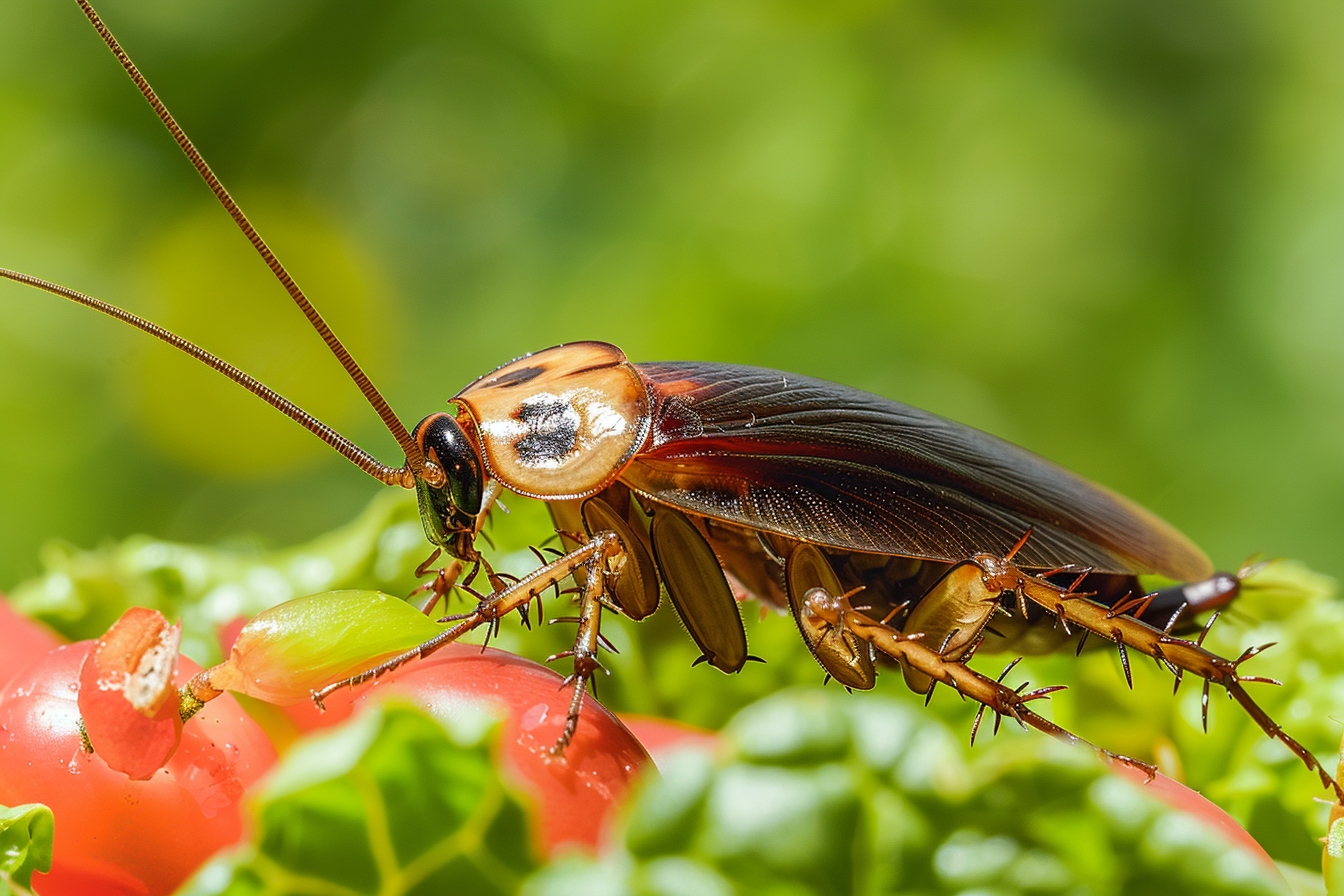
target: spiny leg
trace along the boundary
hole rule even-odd
[[[379,677],[413,660],[425,657],[445,644],[452,642],[482,625],[494,625],[499,619],[539,598],[549,589],[598,556],[607,556],[619,550],[619,540],[611,533],[602,533],[578,548],[531,572],[480,601],[475,609],[449,628],[424,643],[394,656],[359,674],[328,685],[312,693],[313,701],[321,708],[326,697],[343,687],[354,687]]]
[[[1071,744],[1087,746],[1107,761],[1118,762],[1141,769],[1151,777],[1157,770],[1151,765],[1104,749],[1088,742],[1031,710],[1026,704],[1049,697],[1063,686],[1046,687],[1023,693],[1026,686],[1014,689],[972,670],[962,662],[944,659],[938,651],[926,645],[918,634],[907,635],[855,611],[847,597],[831,595],[821,588],[814,588],[805,597],[805,609],[811,616],[846,630],[902,664],[908,665],[934,681],[951,687],[963,696],[976,700],[1000,717],[1009,716],[1025,728],[1030,727]]]
[[[560,757],[571,742],[577,730],[589,683],[597,670],[602,668],[598,658],[598,650],[603,640],[599,630],[605,590],[604,558],[599,554],[586,564],[585,585],[581,588],[577,631],[572,649],[548,657],[547,663],[565,657],[572,657],[574,671],[562,681],[561,688],[573,684],[573,693],[562,734],[550,750],[553,756]]]
[[[465,565],[461,558],[453,558],[444,566],[434,570],[433,565],[443,552],[442,547],[436,547],[428,558],[419,565],[414,572],[414,577],[420,580],[434,571],[434,577],[430,582],[417,586],[407,595],[408,599],[425,592],[431,592],[431,597],[423,609],[427,616],[442,599],[446,608],[449,594],[457,584]],[[470,571],[462,583],[461,589],[480,599],[484,597],[470,587],[477,574],[484,568],[493,592],[503,591],[507,583],[502,580],[485,559],[477,554]],[[472,528],[473,535],[481,536],[492,509],[498,502],[502,487],[493,479],[487,485],[483,493],[481,509],[475,518]]]
[[[433,564],[441,556],[442,548],[436,548],[430,556],[418,566],[414,572],[415,578],[421,579],[433,572],[434,576],[432,580],[416,587],[407,596],[408,600],[428,591],[431,595],[423,609],[426,615],[430,615],[442,599],[447,607],[447,597],[456,585],[464,567],[463,561],[453,558],[444,566],[433,570]]]
[[[1127,649],[1137,650],[1160,661],[1178,675],[1186,671],[1204,679],[1206,687],[1210,684],[1221,685],[1269,737],[1282,743],[1310,769],[1317,773],[1324,787],[1331,789],[1344,802],[1344,791],[1327,770],[1309,751],[1284,731],[1251,697],[1242,686],[1243,682],[1280,683],[1267,678],[1241,675],[1238,667],[1269,645],[1251,648],[1232,661],[1204,649],[1202,634],[1196,641],[1173,637],[1168,632],[1128,615],[1114,615],[1111,609],[1091,601],[1088,597],[1026,573],[1007,560],[985,553],[973,558],[985,572],[984,583],[993,593],[1015,593],[1019,600],[1035,603],[1070,625],[1118,644],[1128,674]]]

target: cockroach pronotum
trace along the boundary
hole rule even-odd
[[[561,345],[512,361],[471,383],[451,400],[452,411],[432,414],[408,431],[235,203],[87,1],[77,2],[200,174],[377,411],[406,457],[401,467],[387,466],[243,371],[147,320],[66,287],[7,269],[1,275],[117,317],[209,365],[297,421],[381,483],[415,490],[432,555],[421,568],[435,597],[446,595],[466,570],[483,572],[492,590],[434,639],[313,695],[317,702],[337,688],[360,684],[528,605],[567,578],[578,583],[578,631],[571,651],[573,699],[558,753],[572,737],[597,659],[603,610],[641,619],[654,612],[665,590],[708,665],[737,673],[750,657],[733,585],[766,604],[789,608],[807,645],[827,675],[851,690],[873,687],[878,656],[897,663],[909,688],[924,695],[941,683],[982,704],[975,727],[987,711],[1070,741],[1079,739],[1031,709],[1057,687],[1021,692],[966,665],[977,651],[1043,652],[1089,635],[1115,644],[1128,677],[1131,650],[1151,657],[1177,675],[1203,678],[1205,709],[1210,685],[1222,686],[1270,737],[1283,743],[1342,798],[1344,793],[1314,756],[1281,729],[1247,694],[1240,668],[1258,649],[1229,660],[1207,651],[1195,615],[1234,599],[1241,577],[1214,571],[1204,554],[1172,526],[1130,501],[1004,441],[932,414],[841,385],[765,369],[710,363],[632,363],[616,347],[596,341]],[[546,502],[567,551],[516,581],[494,573],[473,545],[493,502],[503,490]],[[184,714],[216,695],[207,670],[183,688]],[[1150,594],[1138,585],[1143,573],[1190,583]]]

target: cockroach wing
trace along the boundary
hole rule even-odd
[[[1144,508],[1008,442],[935,415],[849,387],[778,371],[726,364],[676,362],[635,365],[649,385],[654,404],[650,439],[620,478],[647,497],[689,512],[837,549],[956,562],[979,552],[1005,553],[1031,528],[1032,534],[1016,559],[1024,567],[1043,570],[1073,564],[1115,574],[1155,573],[1187,581],[1209,576],[1209,559],[1180,532]]]

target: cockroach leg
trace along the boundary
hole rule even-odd
[[[1072,632],[1068,625],[1068,621],[1062,611],[1057,608],[1056,613],[1056,627],[1062,627],[1066,636],[1072,636]]]
[[[454,641],[483,624],[493,626],[503,617],[536,599],[555,584],[572,575],[575,570],[599,557],[605,558],[619,550],[619,540],[612,533],[601,533],[579,547],[546,565],[536,569],[479,602],[476,608],[465,616],[455,625],[416,647],[393,656],[364,672],[333,683],[312,692],[312,700],[322,710],[324,698],[342,688],[354,687],[379,677],[413,660],[425,657],[444,645]]]
[[[1163,629],[1164,634],[1170,634],[1173,628],[1189,606],[1188,602],[1182,602],[1175,612],[1169,618]]]
[[[463,586],[470,586],[475,580],[481,569],[483,559],[478,556],[472,566],[471,569],[463,580]]]
[[[415,578],[422,578],[428,574],[433,564],[442,554],[442,548],[435,548],[427,559],[417,566],[414,572]]]
[[[1065,594],[1071,594],[1075,592],[1079,586],[1093,570],[1094,568],[1089,566],[1082,569],[1074,580],[1065,590]]]
[[[889,624],[900,614],[909,607],[911,601],[907,600],[901,602],[892,608],[881,620],[882,625]]]
[[[1133,691],[1133,680],[1128,655],[1122,633],[1116,631],[1115,641],[1128,688]]]
[[[617,652],[600,631],[601,614],[604,607],[620,612],[606,600],[608,580],[618,574],[624,562],[623,547],[618,536],[611,532],[601,532],[592,537],[587,543],[525,577],[523,582],[548,570],[560,571],[560,575],[546,574],[536,595],[539,600],[541,594],[581,568],[584,572],[577,616],[553,620],[577,622],[578,627],[572,648],[549,657],[547,663],[566,657],[573,659],[573,672],[562,681],[561,687],[573,685],[573,694],[562,734],[551,749],[551,756],[562,757],[577,730],[588,687],[592,683],[596,689],[593,674],[602,667],[598,659],[599,647]]]
[[[1053,686],[1022,693],[971,669],[962,662],[946,660],[935,650],[924,644],[921,637],[905,634],[855,611],[845,597],[832,595],[818,587],[808,592],[804,602],[804,610],[814,624],[826,623],[843,628],[853,636],[867,642],[905,667],[909,666],[935,682],[954,688],[960,694],[975,700],[996,714],[996,726],[1005,715],[1023,726],[1033,728],[1068,743],[1088,747],[1108,762],[1118,762],[1144,770],[1150,777],[1156,774],[1156,768],[1149,764],[1097,747],[1033,711],[1027,704],[1046,698],[1063,687]]]
[[[501,578],[484,558],[477,554],[469,573],[462,579],[464,563],[461,559],[454,558],[443,567],[433,570],[433,564],[442,554],[442,547],[436,547],[431,555],[417,567],[414,574],[416,578],[422,578],[434,571],[435,575],[432,581],[418,586],[409,593],[408,599],[425,592],[432,592],[432,596],[423,609],[428,616],[441,599],[446,605],[448,596],[455,586],[475,596],[479,595],[466,586],[470,586],[480,572],[484,570],[494,592],[502,591],[508,583]],[[474,519],[473,535],[482,535],[491,510],[496,504],[503,487],[491,480],[484,488],[481,509]]]
[[[553,532],[564,541],[568,541],[575,544],[582,544],[587,541],[587,537],[580,532],[575,532],[556,528]]]
[[[1206,650],[1202,645],[1212,618],[1195,641],[1179,638],[1130,615],[1112,616],[1110,609],[1021,570],[1006,559],[981,553],[972,559],[984,572],[984,585],[992,593],[1013,593],[1061,617],[1074,627],[1100,636],[1118,645],[1124,662],[1128,660],[1126,650],[1134,649],[1159,659],[1177,670],[1177,685],[1184,671],[1204,678],[1206,695],[1209,684],[1219,684],[1251,717],[1267,736],[1282,743],[1310,769],[1317,773],[1323,785],[1344,800],[1344,791],[1327,770],[1309,751],[1284,731],[1246,692],[1242,683],[1263,680],[1253,676],[1242,676],[1238,667],[1265,648],[1252,648],[1233,661]],[[1203,714],[1207,725],[1207,700],[1205,696]]]
[[[1159,668],[1164,668],[1175,676],[1179,671],[1166,657],[1159,645],[1156,649],[1154,656]]]
[[[481,508],[474,523],[474,531],[478,534],[482,533],[489,518],[490,511],[497,503],[501,510],[507,514],[508,510],[502,503],[498,503],[499,498],[503,491],[503,487],[497,480],[491,479],[485,485],[482,496]]]
[[[601,553],[588,560],[586,567],[587,574],[580,598],[578,625],[573,648],[563,653],[573,658],[573,672],[562,681],[561,687],[573,685],[573,693],[562,734],[550,750],[552,757],[561,758],[577,730],[588,687],[593,675],[601,667],[598,657],[598,650],[603,640],[599,630],[603,604],[601,597],[605,588],[606,576],[603,569],[606,559]]]
[[[1144,595],[1136,596],[1126,595],[1111,608],[1108,614],[1111,618],[1128,613],[1133,610],[1130,615],[1137,619],[1141,618],[1158,595],[1158,592],[1150,592]]]
[[[982,703],[976,714],[972,726],[969,742],[970,746],[974,746],[978,731],[980,725],[985,711],[989,705]],[[1022,657],[1018,657],[1007,664],[996,680],[1001,685],[1010,672],[1017,664],[1021,662]],[[996,712],[996,734],[997,732],[997,723],[998,715]],[[1061,689],[1065,686],[1057,686],[1057,689]]]
[[[436,569],[433,581],[417,586],[408,595],[408,599],[425,592],[431,592],[431,596],[423,609],[426,615],[430,615],[441,599],[445,601],[448,595],[456,584],[463,568],[462,560],[453,559],[443,567]],[[415,578],[423,578],[431,573],[433,564],[442,554],[442,548],[436,548],[429,557],[416,568],[414,574]]]
[[[1004,562],[1010,562],[1023,547],[1027,544],[1034,532],[1034,525],[1028,527],[1021,537],[1009,550],[1004,556]]]

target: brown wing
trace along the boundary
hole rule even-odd
[[[1031,527],[1034,533],[1017,558],[1023,566],[1042,569],[1073,563],[1116,574],[1157,573],[1186,582],[1211,574],[1209,559],[1176,529],[1140,506],[1012,444],[969,427],[869,393],[820,380],[758,368],[713,363],[657,363],[636,365],[649,384],[654,406],[651,440],[620,477],[649,498],[699,514],[839,549],[955,562],[981,551],[1004,553]]]

